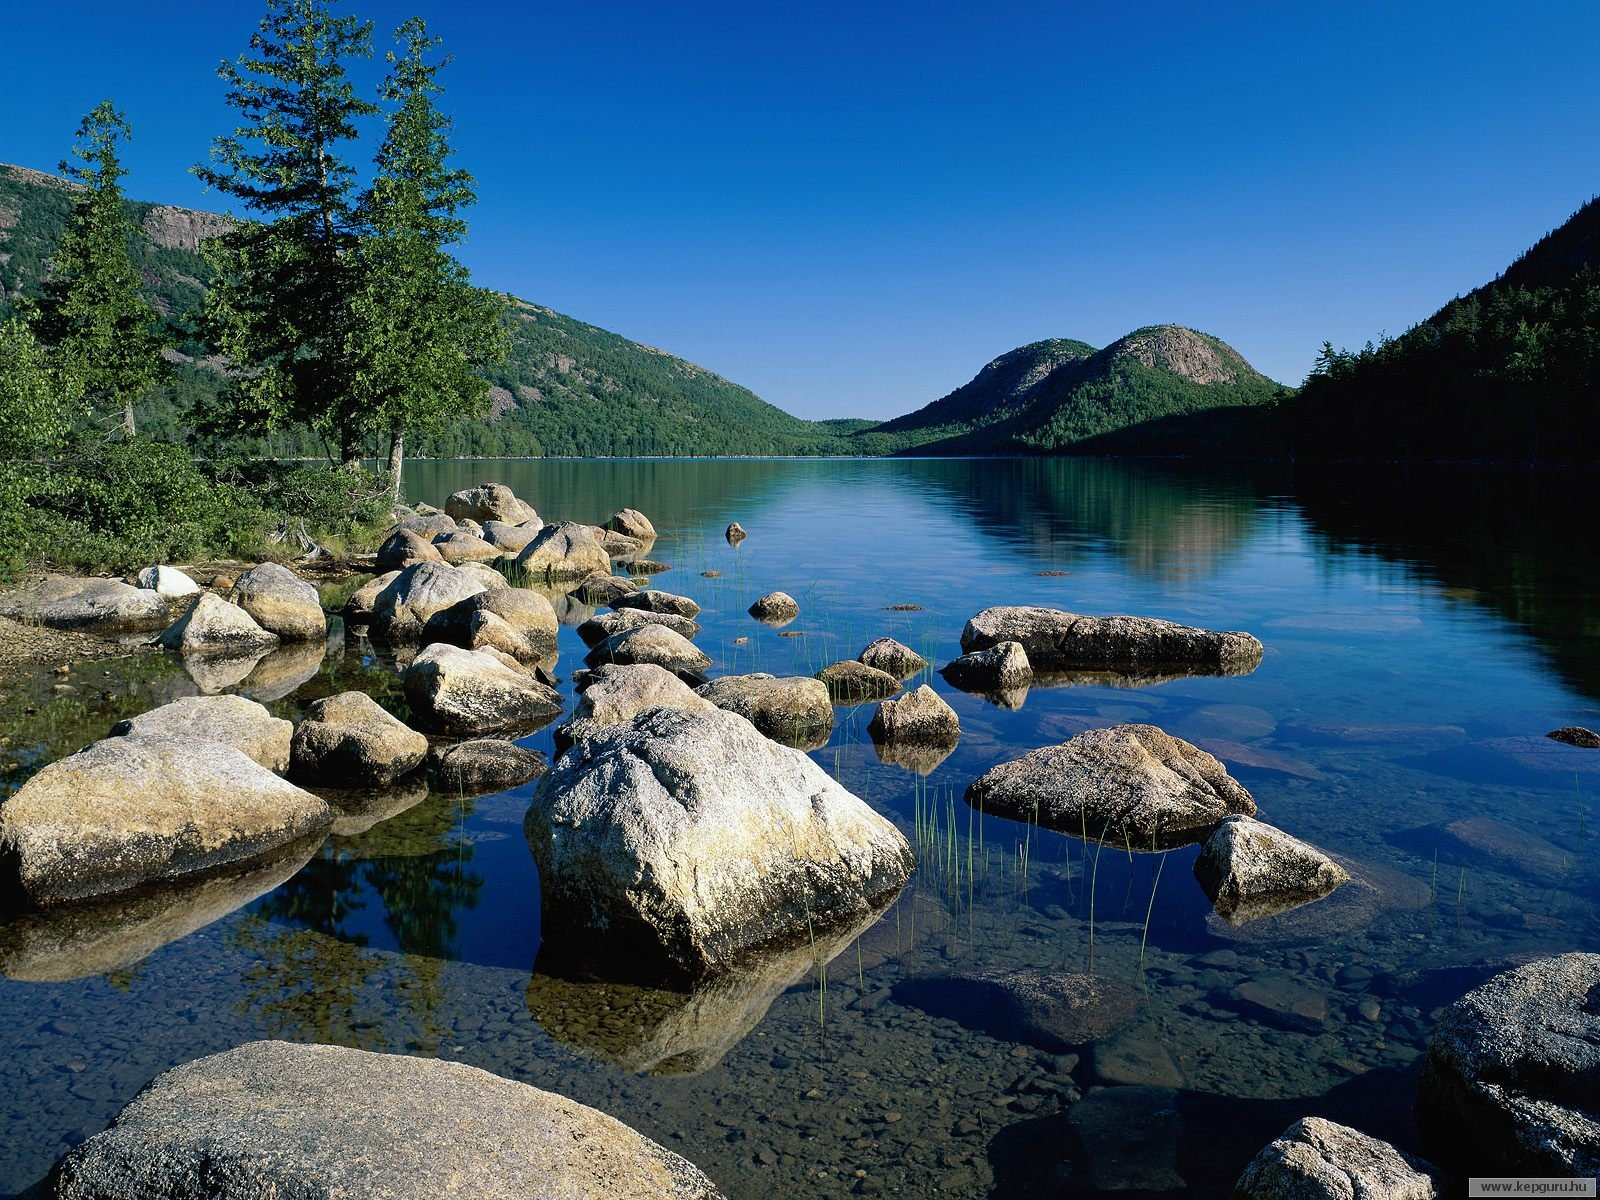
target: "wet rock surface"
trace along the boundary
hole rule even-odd
[[[1548,732],[1545,737],[1572,746],[1589,749],[1600,749],[1600,734],[1581,726],[1567,726]]]

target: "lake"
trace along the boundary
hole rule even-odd
[[[858,938],[814,948],[768,978],[691,996],[541,974],[539,880],[521,827],[535,784],[487,797],[411,794],[387,820],[347,821],[302,865],[282,864],[161,904],[0,925],[1,1105],[0,1194],[26,1188],[168,1066],[265,1036],[462,1060],[598,1107],[695,1162],[732,1198],[844,1193],[974,1196],[1140,1193],[1223,1197],[1250,1156],[1301,1115],[1327,1115],[1417,1151],[1410,1109],[1434,1013],[1491,974],[1525,958],[1600,947],[1596,857],[1600,756],[1543,737],[1561,725],[1600,727],[1600,558],[1594,477],[1430,470],[1227,468],[1074,460],[417,462],[407,467],[407,496],[433,503],[482,480],[507,482],[545,518],[599,522],[624,505],[645,511],[662,534],[649,555],[671,566],[653,585],[696,598],[713,673],[809,674],[887,634],[941,665],[957,655],[964,621],[991,604],[1037,604],[1092,614],[1126,613],[1257,635],[1267,653],[1250,675],[1034,688],[1008,708],[928,679],[960,715],[961,744],[942,761],[884,762],[866,733],[873,705],[842,709],[816,761],[905,832],[919,866],[898,902]],[[1236,927],[1213,914],[1192,873],[1196,846],[1157,853],[1092,843],[974,812],[961,795],[986,768],[1099,725],[1143,721],[1212,751],[1251,792],[1264,819],[1339,858],[1356,879],[1320,903]],[[10,791],[40,765],[102,736],[114,720],[198,689],[176,660],[149,654],[53,676],[0,681],[0,785]],[[1018,967],[1095,974],[1130,999],[1117,1029],[1083,1045],[1051,1045],[973,987],[980,974]],[[356,686],[404,712],[392,662],[353,638],[325,656],[204,684],[245,691],[290,716],[311,699]],[[750,601],[776,588],[795,596],[802,615],[781,631],[749,618]],[[583,643],[566,626],[555,670],[569,709]],[[520,742],[553,754],[552,727]],[[750,535],[735,548],[722,535],[734,519]]]

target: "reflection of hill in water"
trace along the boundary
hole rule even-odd
[[[1561,679],[1591,698],[1600,698],[1600,559],[1600,538],[1595,534],[1600,498],[1593,472],[1511,471],[1445,466],[1380,468],[1343,466],[1296,471],[1294,491],[1310,536],[1327,551],[1365,553],[1402,565],[1424,580],[1491,611],[1533,636]]]

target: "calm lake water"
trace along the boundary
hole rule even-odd
[[[1525,957],[1600,948],[1596,827],[1600,819],[1600,756],[1543,738],[1559,725],[1600,726],[1600,556],[1593,477],[1199,469],[1086,461],[519,461],[409,465],[408,495],[440,505],[451,491],[490,479],[508,483],[546,518],[598,522],[623,505],[644,510],[662,533],[650,556],[672,566],[654,585],[696,598],[714,673],[808,674],[889,634],[941,664],[958,654],[963,622],[990,604],[1039,604],[1094,614],[1129,613],[1257,634],[1267,655],[1250,676],[1178,678],[1147,687],[1036,687],[1012,710],[930,680],[961,716],[961,745],[937,765],[882,762],[865,731],[873,706],[839,710],[832,740],[812,756],[917,843],[919,869],[893,909],[824,964],[803,953],[766,977],[687,997],[541,975],[539,881],[521,829],[533,785],[490,797],[412,794],[385,820],[348,818],[299,870],[293,862],[142,904],[1,925],[0,1193],[26,1188],[168,1066],[265,1036],[450,1058],[562,1093],[612,1114],[699,1164],[732,1198],[855,1193],[1026,1197],[1124,1192],[1222,1197],[1251,1155],[1297,1117],[1322,1114],[1419,1150],[1409,1111],[1434,1013],[1493,972]],[[987,767],[1100,724],[1145,721],[1212,751],[1255,796],[1263,818],[1341,858],[1356,879],[1325,902],[1235,928],[1214,917],[1192,874],[1195,847],[1149,855],[973,814],[960,797]],[[149,656],[75,668],[63,692],[54,677],[0,680],[0,788],[103,734],[114,720],[197,689],[176,660]],[[1092,973],[1127,989],[1122,1025],[1091,1045],[1057,1046],[975,997],[966,975],[1010,967]],[[317,697],[358,685],[404,713],[393,665],[355,638],[322,658],[265,662],[245,678],[202,680],[267,700],[285,716]],[[744,609],[773,588],[795,596],[802,616],[781,632],[754,622]],[[567,701],[583,644],[563,627],[557,669]],[[750,533],[735,549],[721,535],[731,519]],[[551,753],[550,728],[521,742]]]

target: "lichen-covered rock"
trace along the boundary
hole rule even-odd
[[[154,565],[141,570],[128,582],[137,587],[152,590],[169,599],[190,596],[200,592],[199,584],[189,575],[174,567],[163,565]]]
[[[745,718],[762,734],[787,746],[809,749],[826,743],[833,727],[833,705],[825,683],[813,677],[776,677],[765,672],[717,678],[696,689],[699,695],[717,707]]]
[[[1432,1157],[1442,1165],[1477,1175],[1595,1176],[1600,1173],[1600,954],[1576,952],[1530,963],[1494,977],[1446,1009],[1436,1024],[1422,1074],[1416,1112]]]
[[[529,576],[554,580],[580,580],[596,571],[610,572],[610,557],[595,536],[591,527],[570,522],[543,526],[538,535],[517,555],[516,564]]]
[[[268,770],[281,774],[288,768],[293,725],[289,721],[273,717],[262,704],[239,695],[183,697],[134,717],[119,721],[110,731],[111,736],[174,738],[218,742],[234,747]]]
[[[526,588],[502,588],[476,593],[430,616],[421,635],[422,644],[443,641],[467,649],[480,649],[491,646],[520,660],[535,660],[553,653],[557,646],[558,623],[554,608],[544,595]]]
[[[1210,631],[1156,619],[1127,616],[1092,617],[1048,608],[1000,606],[984,610],[968,620],[960,641],[963,652],[985,649],[1007,641],[1020,642],[1035,670],[1049,670],[1093,663],[1126,663],[1193,664],[1225,674],[1247,673],[1259,664],[1263,650],[1260,641],[1248,633]]]
[[[267,561],[239,575],[227,599],[249,614],[258,625],[286,641],[320,641],[327,636],[327,623],[316,587],[279,564]]]
[[[559,694],[513,664],[515,660],[497,658],[492,651],[470,651],[438,642],[423,649],[406,668],[403,677],[406,695],[417,721],[436,731],[458,735],[475,735],[533,726],[560,712],[562,703]]]
[[[1581,748],[1600,749],[1600,734],[1581,726],[1566,726],[1550,732],[1545,736],[1553,740]]]
[[[148,882],[174,879],[254,857],[328,828],[334,816],[323,800],[288,783],[232,746],[184,737],[115,737],[96,743],[39,771],[0,807],[0,891],[17,891],[33,904],[45,906],[129,889]]]
[[[965,691],[986,692],[1026,691],[1034,677],[1032,665],[1022,644],[1007,640],[994,646],[964,654],[942,668],[940,674],[953,685]]]
[[[415,770],[425,759],[428,749],[427,738],[411,729],[363,692],[351,691],[313,701],[294,732],[292,748],[292,774],[300,782],[347,788],[382,788]]]
[[[652,542],[657,536],[657,531],[649,519],[643,513],[631,508],[623,508],[614,513],[604,524],[604,528],[615,531],[645,543]]]
[[[539,522],[538,515],[531,506],[516,496],[509,486],[499,483],[485,483],[453,493],[446,501],[445,513],[457,522],[466,518],[486,527],[489,522],[500,522],[514,526]]]
[[[858,661],[902,680],[910,678],[928,665],[924,658],[908,647],[890,637],[880,637],[871,642],[858,656]]]
[[[1255,815],[1255,803],[1246,789],[1230,777],[1221,763],[1205,752],[1150,725],[1133,724],[1086,731],[1057,746],[1046,747],[990,769],[967,787],[966,801],[983,812],[1036,823],[1047,828],[1118,845],[1129,844],[1138,848],[1168,848],[1202,840],[1224,817],[1236,813]]]
[[[786,624],[796,619],[799,614],[799,605],[791,596],[781,591],[774,591],[759,598],[749,606],[748,613],[757,620],[767,624],[778,625]]]
[[[401,571],[378,591],[373,601],[373,611],[368,623],[370,634],[375,640],[401,644],[418,644],[429,618],[462,600],[488,590],[487,584],[474,573],[439,562],[416,564]]]
[[[380,571],[401,570],[418,563],[443,563],[443,557],[427,535],[403,527],[397,529],[386,538],[377,551],[376,564]]]
[[[474,739],[435,750],[432,761],[437,787],[452,794],[478,795],[510,789],[538,777],[549,769],[543,755],[508,741],[493,739]]]
[[[868,733],[875,741],[911,743],[948,747],[954,746],[959,741],[959,719],[954,710],[927,685],[923,685],[903,697],[887,699],[879,705],[868,727]]]
[[[1235,1185],[1233,1200],[1433,1200],[1440,1195],[1439,1180],[1432,1166],[1358,1130],[1317,1117],[1310,1117],[1297,1121],[1253,1158]]]
[[[585,658],[586,666],[597,667],[606,663],[628,664],[651,663],[677,673],[691,673],[702,672],[711,666],[711,659],[680,634],[662,624],[648,623],[620,631],[594,647]]]
[[[902,691],[901,681],[894,676],[853,660],[834,663],[817,672],[815,677],[823,682],[834,704],[852,705],[886,698]]]
[[[1225,817],[1206,841],[1194,865],[1194,873],[1221,917],[1237,924],[1275,914],[1324,897],[1350,878],[1348,872],[1324,853],[1272,826],[1245,815]]]
[[[28,588],[0,593],[0,615],[18,621],[106,636],[152,631],[165,627],[171,620],[168,600],[152,589],[131,586],[118,580],[51,576]]]
[[[693,619],[668,613],[657,613],[642,609],[622,608],[610,613],[597,614],[579,624],[576,631],[585,644],[592,648],[623,631],[653,624],[667,628],[686,639],[693,639],[702,629]]]
[[[607,1115],[562,1097],[460,1063],[336,1047],[267,1041],[251,1043],[171,1069],[140,1092],[107,1129],[73,1150],[61,1164],[54,1200],[102,1200],[135,1196],[156,1200],[260,1200],[266,1197],[384,1197],[390,1200],[434,1200],[448,1196],[494,1200],[719,1200],[721,1194],[696,1167]]]
[[[165,630],[157,640],[160,645],[186,654],[240,656],[251,651],[262,653],[279,642],[278,635],[265,630],[244,610],[209,592],[201,594],[193,607]]]
[[[458,530],[452,533],[439,535],[433,539],[433,544],[445,562],[454,565],[467,562],[491,562],[499,560],[503,556],[500,548],[481,537],[464,530]]]
[[[524,826],[540,872],[546,945],[601,956],[619,970],[691,979],[727,971],[753,953],[805,943],[879,906],[902,887],[913,865],[912,850],[898,830],[799,751],[776,745],[736,715],[654,709],[623,726],[576,743],[541,782]]]
[[[653,589],[634,592],[620,597],[613,603],[617,610],[632,609],[661,614],[670,614],[689,619],[695,618],[700,611],[700,606],[691,598]]]

